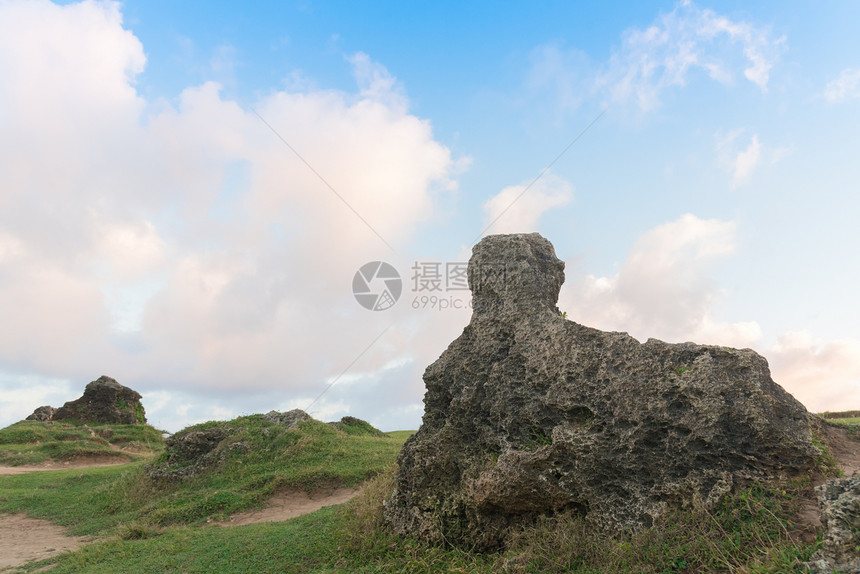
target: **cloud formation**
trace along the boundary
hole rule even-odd
[[[567,269],[568,278],[560,296],[560,308],[576,321],[602,329],[626,331],[641,339],[653,337],[673,342],[692,340],[743,347],[752,344],[762,333],[756,322],[727,323],[719,321],[712,315],[712,308],[722,294],[709,276],[711,265],[735,252],[736,223],[713,219],[705,220],[687,213],[676,220],[657,227],[645,233],[637,240],[617,274],[607,277],[576,274],[575,269]]]
[[[813,338],[808,331],[793,331],[782,334],[774,346],[768,350],[766,354],[770,362],[774,379],[788,389],[813,412],[820,412],[824,410],[839,410],[840,406],[847,408],[855,408],[857,399],[860,395],[860,340],[853,339],[824,342]]]
[[[548,173],[536,181],[513,186],[506,187],[483,204],[485,218],[486,234],[525,233],[537,231],[540,218],[548,210],[568,204],[571,200],[573,191],[569,182]]]
[[[457,165],[447,148],[435,141],[430,123],[409,113],[405,92],[385,68],[362,53],[350,57],[358,88],[354,93],[310,88],[270,92],[253,104],[277,136],[253,112],[222,96],[221,85],[211,81],[184,89],[176,104],[146,100],[134,86],[146,60],[141,42],[124,27],[118,3],[88,2],[59,6],[46,1],[0,3],[0,155],[0,318],[17,329],[0,332],[0,362],[8,372],[33,373],[76,380],[81,386],[105,372],[144,393],[210,391],[223,396],[277,393],[294,397],[313,396],[327,378],[344,368],[381,329],[378,318],[367,320],[349,292],[351,276],[360,265],[390,252],[369,227],[393,245],[402,245],[434,212],[435,193],[454,188]],[[381,344],[357,367],[373,372],[391,360],[391,348]]]
[[[772,39],[768,31],[742,21],[734,21],[709,9],[701,9],[689,0],[679,3],[672,11],[657,18],[654,23],[645,29],[631,29],[624,33],[621,47],[613,54],[607,70],[597,80],[608,91],[611,102],[634,102],[643,111],[651,110],[659,104],[662,92],[672,87],[685,85],[694,70],[699,69],[715,81],[726,84],[734,82],[735,68],[742,67],[744,77],[763,91],[767,90],[771,70],[784,42],[784,38]],[[738,58],[738,47],[743,56],[742,60]]]
[[[665,93],[674,88],[684,87],[698,72],[721,84],[734,84],[739,74],[763,92],[767,91],[772,69],[784,49],[785,37],[774,38],[769,30],[744,21],[737,21],[708,9],[703,9],[688,0],[678,3],[672,11],[661,15],[647,28],[632,28],[625,31],[620,43],[606,63],[593,63],[579,50],[565,49],[557,43],[544,44],[533,51],[527,84],[530,89],[550,89],[557,95],[557,106],[561,110],[575,109],[587,96],[594,97],[614,106],[631,106],[644,113],[658,108]]]
[[[860,68],[847,68],[842,71],[838,77],[830,81],[826,86],[823,94],[826,100],[832,103],[840,103],[860,98]]]
[[[731,174],[731,187],[734,189],[748,184],[756,171],[763,167],[770,168],[792,153],[791,147],[783,147],[763,146],[757,133],[750,135],[748,140],[743,136],[746,130],[742,129],[736,129],[725,134],[719,131],[715,136],[716,141],[715,148],[718,161],[725,170]],[[745,147],[743,141],[748,141]]]
[[[735,187],[747,181],[754,170],[759,165],[761,158],[761,146],[757,134],[753,134],[748,147],[744,150],[738,153],[734,161],[734,166],[732,184]]]

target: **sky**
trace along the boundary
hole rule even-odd
[[[733,1],[555,2],[221,2],[0,0],[0,427],[22,419],[38,406],[78,399],[87,383],[105,374],[141,393],[150,424],[170,432],[207,420],[302,407],[321,421],[357,416],[384,430],[416,429],[423,413],[423,372],[461,332],[471,316],[461,273],[475,243],[490,233],[539,232],[552,242],[567,271],[558,306],[573,321],[646,339],[752,348],[767,358],[774,379],[812,411],[860,409],[860,253],[860,35],[860,4],[852,1],[755,3]]]

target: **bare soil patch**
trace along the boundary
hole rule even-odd
[[[11,515],[0,515],[0,569],[24,565],[29,561],[46,559],[66,551],[74,551],[90,539],[82,537],[71,537],[67,535],[64,529],[45,520],[33,519],[21,513]]]
[[[221,526],[238,526],[257,523],[283,521],[316,511],[324,507],[345,503],[360,493],[361,487],[341,488],[309,494],[301,491],[295,490],[284,491],[271,497],[264,508],[253,511],[238,513],[231,516],[228,521],[217,523]]]
[[[860,442],[852,439],[847,429],[834,426],[825,426],[825,430],[830,451],[840,464],[846,478],[856,476],[860,476]]]

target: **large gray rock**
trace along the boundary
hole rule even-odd
[[[860,574],[860,476],[851,478],[835,479],[816,487],[822,521],[825,527],[822,549],[813,557],[813,561],[809,564],[811,571],[816,574],[832,574],[836,572],[844,574]]]
[[[140,401],[142,396],[135,391],[122,385],[110,377],[103,376],[98,379],[89,383],[86,387],[83,396],[76,400],[67,402],[53,413],[52,420],[76,420],[82,422],[127,424],[142,424],[146,422],[145,411]]]
[[[713,504],[739,481],[807,469],[820,452],[812,443],[806,409],[771,379],[766,360],[752,351],[687,343],[674,345],[651,339],[642,344],[625,333],[603,332],[564,319],[555,305],[565,274],[551,244],[538,234],[489,236],[474,247],[467,274],[473,297],[473,316],[461,335],[425,372],[425,413],[421,429],[406,442],[399,456],[395,491],[385,505],[385,519],[396,531],[485,551],[503,546],[507,531],[546,513],[580,511],[595,527],[609,530],[634,529],[649,525],[669,509],[694,503]]]

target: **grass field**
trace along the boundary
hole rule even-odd
[[[76,552],[29,565],[25,572],[53,564],[52,572],[290,572],[314,573],[489,572],[672,573],[727,572],[752,573],[803,572],[801,565],[820,545],[796,542],[794,517],[802,500],[812,495],[809,479],[768,485],[750,484],[712,509],[696,508],[673,513],[648,531],[611,537],[594,532],[580,517],[567,515],[546,518],[516,534],[504,554],[479,555],[452,548],[429,546],[413,538],[396,536],[382,524],[382,502],[390,495],[397,453],[410,432],[378,434],[358,428],[344,429],[309,420],[292,430],[282,429],[257,415],[224,422],[210,422],[187,430],[228,429],[219,462],[196,477],[164,484],[150,480],[141,462],[111,467],[0,476],[0,512],[24,512],[68,527],[73,535],[94,535],[99,539]],[[206,523],[224,518],[236,510],[260,506],[269,494],[284,488],[320,489],[364,483],[363,492],[349,503],[283,522],[223,528]],[[167,450],[155,463],[163,465],[171,453]],[[229,444],[244,443],[248,448],[230,449]]]
[[[825,419],[829,422],[845,426],[860,425],[860,417],[853,417],[851,418],[837,418]]]

